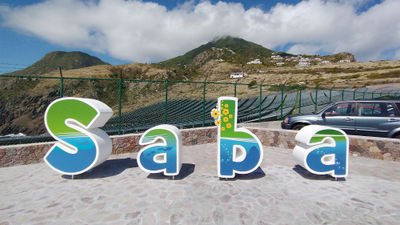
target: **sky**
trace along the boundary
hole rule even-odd
[[[289,52],[295,54],[312,54],[327,55],[344,51],[353,53],[358,61],[383,60],[400,60],[400,0],[275,0],[188,0],[163,0],[157,1],[141,0],[3,0],[0,3],[0,73],[12,71],[29,66],[51,51],[81,51],[98,57],[104,61],[114,65],[134,62],[149,63],[162,61],[179,55],[219,37],[228,35],[254,42],[272,50]]]

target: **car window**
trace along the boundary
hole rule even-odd
[[[358,108],[358,113],[360,116],[379,117],[392,117],[397,116],[397,114],[392,103],[376,102],[374,103],[359,103]]]
[[[325,111],[325,116],[345,116],[354,115],[355,113],[355,104],[353,103],[341,103],[334,105],[329,108]]]

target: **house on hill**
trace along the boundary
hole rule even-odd
[[[261,59],[257,59],[247,62],[247,64],[261,64],[263,63],[259,60]]]
[[[297,67],[306,67],[311,65],[310,60],[309,58],[302,58],[296,66]]]
[[[282,56],[278,55],[273,55],[270,57],[274,60],[281,60],[284,58]]]
[[[247,76],[247,73],[241,72],[235,72],[237,73],[232,73],[230,74],[230,78],[233,79],[243,78],[243,77]]]

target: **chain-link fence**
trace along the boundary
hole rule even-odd
[[[114,115],[103,128],[108,134],[121,134],[139,132],[160,124],[171,124],[181,128],[212,126],[214,121],[210,115],[210,110],[216,106],[218,96],[233,96],[238,98],[238,122],[256,122],[280,120],[288,115],[316,112],[333,102],[342,100],[387,98],[399,98],[400,92],[372,92],[367,89],[353,90],[321,89],[317,87],[295,86],[282,86],[251,83],[200,81],[141,80],[110,78],[51,77],[39,76],[24,76],[0,75],[0,145],[4,145],[52,140],[45,129],[43,118],[45,110],[50,103],[59,97],[80,97],[97,99],[109,105],[113,109]]]

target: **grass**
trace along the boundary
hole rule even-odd
[[[324,78],[316,78],[318,79],[314,79],[313,81],[317,86],[319,84],[328,81]]]
[[[355,79],[361,77],[361,74],[352,74],[354,75],[343,76],[339,78],[342,79],[347,80],[350,79]]]
[[[400,70],[394,70],[396,71],[392,71],[383,73],[372,73],[367,75],[367,78],[370,79],[378,79],[395,78],[400,78]]]

